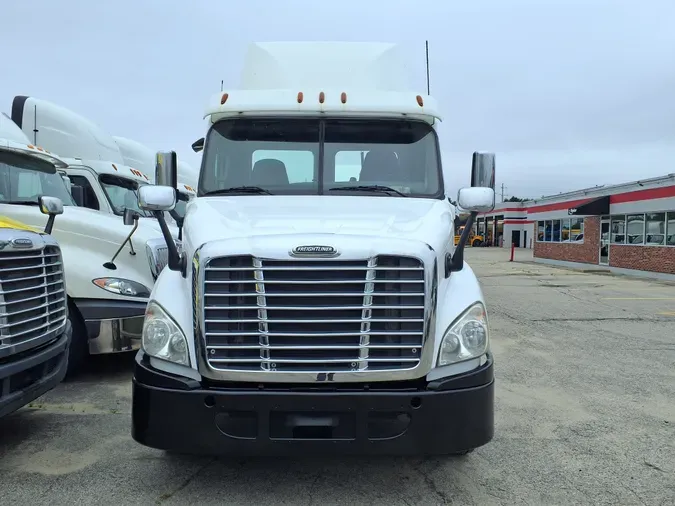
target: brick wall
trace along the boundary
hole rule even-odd
[[[670,274],[675,274],[675,247],[644,246],[622,245],[610,244],[610,266],[619,268],[632,269],[655,272]]]
[[[560,243],[534,242],[534,257],[556,260],[594,264],[598,264],[599,258],[600,232],[600,217],[590,217],[584,219],[584,240],[582,244],[570,243]],[[535,220],[535,235],[537,232],[537,224]]]

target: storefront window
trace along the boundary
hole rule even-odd
[[[666,244],[670,246],[675,246],[675,212],[668,212],[667,215],[666,241]]]
[[[538,241],[542,241],[544,240],[545,230],[545,222],[543,221],[538,221],[537,224],[538,229],[537,230],[537,239]]]
[[[646,213],[645,230],[645,243],[648,245],[665,245],[665,235],[666,217],[665,213]]]
[[[562,219],[561,240],[564,242],[569,242],[570,240],[570,219],[564,219],[563,221]]]
[[[627,244],[636,245],[640,245],[644,243],[645,223],[645,214],[634,214],[627,216],[626,235],[627,233]]]
[[[584,223],[583,218],[574,218],[570,220],[570,235],[571,241],[578,242],[583,241]]]
[[[551,242],[552,238],[552,221],[550,220],[545,220],[545,232],[544,241],[549,242]]]
[[[625,216],[611,216],[611,244],[625,244],[626,237],[625,224]]]
[[[553,236],[552,241],[555,242],[560,242],[561,240],[561,220],[553,220]]]

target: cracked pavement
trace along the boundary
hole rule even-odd
[[[131,368],[133,356],[95,357],[91,373],[63,384],[31,405],[0,421],[0,504],[174,505],[190,504],[367,504],[372,505],[519,504],[637,504],[660,505],[675,503],[675,284],[560,269],[528,263],[528,251],[517,251],[516,262],[509,263],[507,250],[483,248],[468,251],[467,258],[480,278],[488,304],[493,352],[496,358],[496,425],[494,441],[461,459],[403,458],[221,459],[171,456],[136,444],[130,437]]]

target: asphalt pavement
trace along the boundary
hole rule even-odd
[[[138,445],[130,437],[131,368],[134,356],[95,357],[90,372],[57,388],[25,408],[0,421],[0,505],[201,505],[218,504],[367,505],[516,504],[675,505],[675,284],[601,274],[591,274],[528,263],[528,251],[517,251],[516,262],[508,262],[507,250],[483,248],[468,251],[467,258],[480,278],[489,307],[492,346],[496,359],[496,431],[494,441],[463,458],[380,458],[230,459],[173,456]]]

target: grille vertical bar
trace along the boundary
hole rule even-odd
[[[375,285],[374,281],[376,277],[377,257],[369,259],[366,274],[366,280],[364,292],[361,329],[359,359],[359,370],[365,370],[368,366],[370,335],[369,335],[371,328],[370,320],[372,316],[373,294],[375,289]]]

